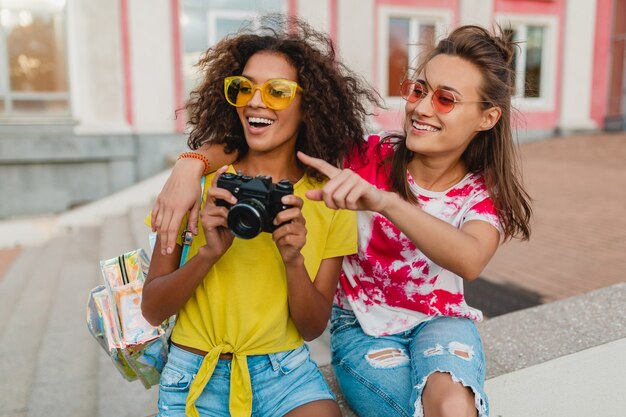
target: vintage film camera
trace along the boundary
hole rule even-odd
[[[255,177],[229,173],[224,173],[217,179],[217,186],[228,190],[239,200],[232,205],[221,199],[216,200],[217,205],[229,208],[227,223],[234,235],[240,238],[249,239],[256,237],[261,232],[272,232],[278,227],[272,224],[276,215],[281,211],[291,207],[283,204],[280,201],[283,196],[293,194],[293,184],[288,180],[284,179],[274,184],[270,176],[259,175]]]

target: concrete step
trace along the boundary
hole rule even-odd
[[[121,254],[133,250],[137,248],[130,225],[128,214],[117,215],[106,218],[101,226],[100,249],[99,259],[107,259],[119,256]]]
[[[97,394],[97,355],[102,351],[86,329],[85,315],[87,295],[90,290],[101,282],[98,266],[99,242],[100,229],[95,227],[84,227],[77,233],[71,236],[60,273],[60,280],[54,296],[54,302],[49,314],[49,322],[45,331],[38,357],[36,371],[28,411],[28,417],[64,416],[71,417],[96,416]]]
[[[7,321],[15,309],[17,303],[22,295],[23,291],[26,286],[32,270],[40,259],[43,250],[42,247],[34,247],[22,251],[9,268],[0,282],[0,335],[2,334]]]
[[[151,206],[143,205],[139,205],[131,207],[128,214],[129,224],[136,247],[140,247],[144,249],[149,256],[151,256],[151,250],[149,244],[149,234],[151,231],[143,221],[151,209]]]
[[[158,394],[158,386],[147,391],[139,381],[126,381],[117,370],[110,359],[102,349],[98,347],[97,362],[94,366],[98,368],[98,385],[97,394],[98,402],[96,415],[100,417],[114,416],[119,417],[141,417],[155,414]],[[136,242],[132,232],[128,215],[123,215],[106,218],[102,226],[100,242],[100,254],[99,259],[108,259],[137,248]],[[97,346],[94,340],[93,345]]]
[[[310,350],[311,356],[317,363],[321,367],[330,364],[331,360],[330,349],[330,336],[329,327],[327,327],[325,331],[316,339],[310,342],[306,342]]]
[[[18,415],[28,412],[32,388],[36,377],[39,354],[50,320],[50,312],[53,308],[63,266],[70,241],[68,237],[60,237],[34,254],[25,254],[25,259],[29,260],[28,266],[21,262],[22,270],[12,272],[20,275],[25,281],[21,292],[12,302],[11,314],[7,318],[0,334],[0,373],[3,377],[0,381],[0,412],[10,415]],[[25,248],[25,253],[31,250]]]

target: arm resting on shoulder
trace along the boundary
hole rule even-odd
[[[200,208],[201,194],[200,180],[204,170],[204,164],[201,160],[192,158],[184,158],[177,161],[163,188],[156,199],[152,212],[152,228],[161,236],[160,245],[155,247],[160,248],[162,254],[171,254],[176,246],[176,239],[180,226],[185,214],[189,212],[188,226],[192,233],[197,234],[198,228],[198,216]],[[220,167],[232,163],[236,158],[236,153],[226,154],[222,145],[211,145],[207,144],[195,151],[202,154],[209,160],[211,173]]]

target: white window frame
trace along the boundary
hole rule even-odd
[[[516,93],[513,100],[514,106],[520,111],[543,112],[550,112],[556,110],[556,73],[558,61],[558,18],[550,16],[507,14],[498,14],[495,19],[505,28],[510,25],[517,33],[518,39],[523,42],[526,38],[526,33],[528,26],[541,26],[544,30],[544,43],[542,47],[542,62],[539,97],[523,97],[525,78],[526,49],[524,43],[520,44],[521,48],[517,57],[516,68]]]
[[[239,20],[243,22],[246,21],[251,21],[254,30],[258,29],[260,25],[259,18],[267,12],[254,10],[222,9],[212,9],[207,11],[207,21],[209,26],[208,37],[208,45],[211,46],[215,45],[219,40],[216,29],[218,20],[222,19]],[[281,9],[276,12],[285,14],[287,10],[286,0],[281,2]]]
[[[260,14],[254,11],[236,10],[215,9],[217,10],[209,10],[207,13],[207,21],[209,26],[208,37],[208,45],[211,46],[215,45],[219,40],[217,33],[217,23],[219,19],[232,20],[239,20],[243,22],[246,21],[252,21],[255,29],[257,26],[257,21]]]
[[[379,8],[378,17],[378,71],[377,84],[380,92],[388,106],[398,106],[405,102],[399,97],[389,95],[388,86],[388,62],[387,58],[389,54],[388,41],[389,43],[389,20],[392,18],[409,19],[410,23],[409,35],[410,39],[416,39],[420,23],[427,23],[435,26],[435,43],[445,34],[447,29],[451,26],[452,20],[452,12],[445,9],[439,9],[416,7],[384,6]],[[408,45],[409,59],[409,65],[414,64],[418,53],[418,45]]]

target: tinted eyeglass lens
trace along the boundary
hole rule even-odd
[[[414,103],[423,97],[423,86],[420,84],[410,80],[404,80],[401,85],[401,96],[406,100],[412,103]]]
[[[433,97],[433,102],[435,107],[438,112],[444,113],[448,113],[454,109],[455,104],[456,100],[454,95],[448,91],[439,89],[434,92]]]
[[[250,102],[257,88],[261,91],[261,97],[266,106],[271,109],[278,110],[286,108],[291,102],[294,97],[298,87],[296,83],[292,83],[286,80],[276,79],[270,80],[260,86],[256,86],[250,81],[244,77],[228,77],[225,82],[225,95],[228,102],[232,105],[238,107],[246,106]]]
[[[292,99],[294,94],[294,89],[290,85],[283,81],[279,80],[273,80],[264,84],[263,93],[263,98],[267,106],[277,110],[282,109],[288,106]]]
[[[244,106],[248,103],[252,96],[252,85],[246,79],[242,78],[233,78],[228,81],[227,82],[225,94],[228,102],[232,105],[239,107]]]

